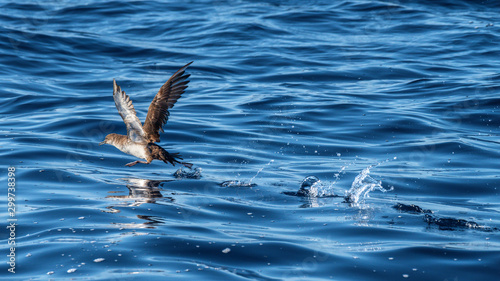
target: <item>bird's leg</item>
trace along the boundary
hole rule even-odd
[[[181,164],[190,169],[192,169],[193,164],[185,162],[178,162]]]
[[[148,164],[151,162],[142,161],[138,161],[140,160],[129,163],[124,166],[126,166],[130,167],[136,165],[137,163]]]

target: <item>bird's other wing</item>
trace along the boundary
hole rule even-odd
[[[184,92],[187,87],[189,74],[185,74],[185,69],[193,62],[190,62],[181,68],[161,87],[151,103],[143,126],[144,131],[149,142],[159,142],[160,140],[159,130],[163,131],[163,125],[167,122],[169,114],[170,114],[168,110],[173,107],[176,102]]]
[[[145,140],[145,134],[141,123],[136,114],[132,101],[129,97],[117,84],[114,78],[113,80],[113,96],[115,103],[117,109],[125,124],[127,128],[127,135],[130,140],[137,142],[141,142]]]

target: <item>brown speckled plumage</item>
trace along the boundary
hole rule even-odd
[[[160,89],[151,103],[143,126],[137,117],[135,109],[130,99],[113,78],[113,97],[119,113],[127,127],[127,136],[115,134],[109,134],[101,144],[111,144],[127,154],[133,155],[147,161],[136,161],[126,164],[126,166],[132,166],[138,163],[150,164],[152,160],[160,160],[173,165],[177,163],[185,166],[191,168],[193,164],[178,161],[182,159],[179,153],[170,153],[155,143],[160,141],[159,131],[163,131],[163,127],[166,123],[170,114],[168,110],[173,107],[176,102],[184,92],[187,87],[189,74],[185,74],[185,69],[193,62],[190,62],[178,70]]]
[[[178,153],[170,153],[161,147],[153,143],[149,143],[148,146],[149,151],[150,149],[151,160],[147,159],[148,162],[151,162],[153,158],[154,159],[161,160],[165,162],[165,163],[169,163],[175,166],[175,163],[178,163],[190,168],[192,167],[192,164],[178,161],[179,158],[179,160],[183,160],[180,154]]]

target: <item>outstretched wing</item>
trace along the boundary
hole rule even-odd
[[[185,74],[185,69],[193,62],[190,62],[178,70],[159,90],[149,107],[143,128],[149,142],[159,142],[160,140],[159,130],[163,131],[163,125],[167,122],[169,114],[170,114],[168,110],[173,107],[176,102],[184,92],[187,87],[189,74]]]
[[[121,90],[120,86],[117,85],[115,79],[113,79],[113,86],[114,90],[113,95],[116,107],[125,124],[127,128],[127,135],[129,139],[135,142],[141,142],[145,140],[145,134],[140,121],[137,116],[132,102],[129,97],[125,92]]]

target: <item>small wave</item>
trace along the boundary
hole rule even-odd
[[[445,218],[435,216],[433,211],[428,209],[424,209],[417,205],[411,204],[407,205],[407,204],[398,203],[391,208],[393,208],[403,213],[420,214],[424,214],[423,219],[429,226],[434,225],[438,226],[440,230],[446,230],[453,231],[457,230],[470,229],[487,232],[499,231],[498,228],[482,225],[476,222],[463,219],[449,218],[451,217]]]
[[[416,205],[412,204],[407,204],[397,203],[397,204],[393,206],[393,208],[399,210],[400,212],[411,213],[421,214],[424,213],[433,213],[433,211],[432,210],[424,209]]]
[[[446,218],[441,218],[426,214],[424,217],[424,221],[431,225],[433,224],[438,226],[440,230],[449,230],[468,229],[472,229],[481,231],[488,232],[498,231],[498,229],[479,224],[473,221],[469,221],[464,219]]]

